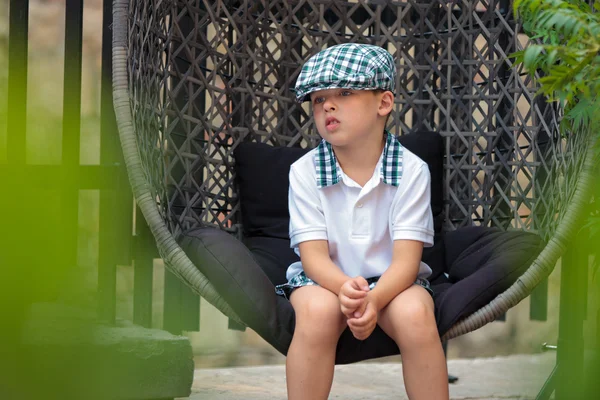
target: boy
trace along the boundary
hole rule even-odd
[[[409,399],[448,399],[446,362],[434,319],[434,306],[426,278],[432,271],[421,260],[423,246],[433,245],[433,220],[430,208],[430,176],[427,164],[399,144],[396,138],[385,130],[386,121],[393,107],[396,70],[392,55],[380,47],[362,44],[341,44],[324,50],[310,58],[303,67],[294,89],[298,101],[311,101],[315,123],[322,140],[321,144],[294,163],[290,170],[289,208],[291,244],[302,260],[289,266],[287,273],[288,283],[277,287],[278,293],[288,297],[295,311],[296,325],[286,362],[288,399],[327,399],[332,384],[337,341],[344,330],[348,327],[357,339],[364,340],[371,334],[377,324],[396,342],[401,351],[405,385]]]

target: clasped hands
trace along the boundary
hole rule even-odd
[[[341,312],[347,317],[347,324],[356,339],[363,340],[367,339],[376,327],[379,309],[376,300],[370,290],[367,282],[364,278],[359,276],[348,280],[341,286],[338,297],[340,302]]]

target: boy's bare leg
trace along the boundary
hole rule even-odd
[[[408,396],[411,400],[448,399],[449,394],[447,368],[446,361],[436,325],[434,314],[434,303],[429,293],[421,286],[413,285],[398,295],[384,308],[380,312],[378,322],[381,328],[392,338],[396,341],[401,353],[405,386]]]
[[[286,359],[286,375],[289,400],[309,399],[314,400],[327,399],[330,391],[334,372],[336,347],[340,336],[346,326],[345,318],[341,312],[338,297],[330,291],[319,286],[306,286],[294,290],[290,299],[295,312],[296,323],[293,338]]]

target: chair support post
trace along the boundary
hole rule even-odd
[[[583,322],[585,315],[587,296],[587,279],[588,255],[585,235],[580,233],[574,239],[562,259],[561,271],[559,329],[556,364],[558,369],[555,398],[556,400],[581,398],[583,387]]]
[[[582,397],[584,384],[583,355],[583,322],[586,314],[587,288],[587,274],[588,252],[586,246],[585,235],[579,234],[572,243],[561,260],[560,306],[559,313],[559,333],[557,351],[556,365],[536,397],[536,400],[548,400],[553,393],[555,393],[555,400],[564,400]]]
[[[448,383],[451,384],[457,382],[459,378],[457,376],[451,375],[449,372],[448,374]],[[447,351],[448,341],[442,341],[442,345],[445,357],[447,362]]]

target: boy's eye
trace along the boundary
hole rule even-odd
[[[352,94],[353,93],[349,90],[345,90],[341,91],[340,95],[343,96],[348,96]]]
[[[324,97],[315,97],[313,100],[314,103],[316,104],[320,104],[324,102]]]

